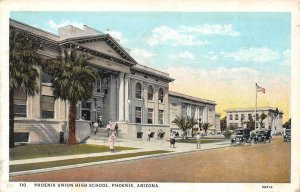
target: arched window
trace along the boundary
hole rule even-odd
[[[163,103],[164,99],[164,93],[162,88],[160,88],[159,91],[159,103]]]
[[[236,120],[240,119],[238,118],[238,114],[235,114],[235,120]]]
[[[141,95],[142,91],[142,88],[140,83],[136,83],[136,98],[137,98],[141,99],[142,93]]]
[[[233,117],[231,113],[230,116],[230,120],[233,120]]]
[[[148,99],[149,101],[153,101],[153,87],[150,85],[148,88]]]

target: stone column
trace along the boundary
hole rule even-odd
[[[119,114],[118,121],[119,121],[123,122],[124,120],[124,94],[125,96],[124,91],[124,73],[120,72],[122,73],[119,73],[119,105],[118,110]]]
[[[128,122],[129,120],[129,105],[128,101],[129,87],[129,81],[128,74],[126,74],[125,77],[125,92],[124,90],[125,98],[125,103],[124,101],[125,109],[125,121]]]

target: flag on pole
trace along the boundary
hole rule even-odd
[[[256,88],[257,92],[260,92],[265,93],[265,88],[261,87],[256,84]]]

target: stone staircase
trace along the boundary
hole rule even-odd
[[[108,139],[108,132],[106,128],[99,128],[97,133],[96,134],[92,133],[91,134],[91,135],[87,141],[88,144],[90,142],[88,141],[93,141],[93,142],[98,140],[99,141],[107,141]],[[125,133],[121,132],[123,131],[118,131],[118,134],[117,139],[119,140],[121,139],[122,141],[125,137]]]

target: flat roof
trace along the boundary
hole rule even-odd
[[[248,108],[230,108],[225,110],[225,112],[251,112],[255,111],[255,107],[250,107]],[[257,111],[262,111],[275,110],[278,108],[274,107],[264,106],[266,107],[257,107]],[[279,109],[278,109],[280,113],[283,113],[283,111]]]
[[[169,94],[170,96],[177,97],[189,100],[203,103],[208,104],[217,105],[215,101],[204,99],[191,96],[176,92],[170,91]]]

